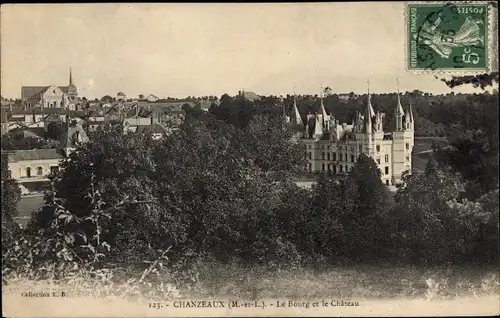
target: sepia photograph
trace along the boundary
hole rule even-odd
[[[2,4],[0,12],[1,112],[2,317],[178,317],[459,316],[500,315],[498,3],[493,1],[424,1],[358,2],[228,3],[102,3]]]

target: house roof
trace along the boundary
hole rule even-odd
[[[22,86],[21,90],[22,90],[21,94],[23,99],[28,99],[36,95],[44,92],[49,86]]]
[[[260,98],[256,93],[249,91],[245,91],[243,92],[242,92],[244,97],[248,100],[251,101],[260,100]]]
[[[90,120],[92,121],[88,121],[88,125],[102,125],[106,122],[103,120]]]
[[[153,133],[165,133],[165,128],[159,124],[154,124],[152,125],[138,125],[137,128],[136,132],[139,133],[145,132],[147,131]]]
[[[22,86],[21,91],[22,89],[22,98],[26,100],[31,98],[37,95],[45,92],[52,85],[47,85],[49,86]],[[57,86],[63,93],[67,93],[68,91],[68,86]]]
[[[9,120],[9,122],[16,122],[23,123],[25,121],[24,117],[19,118],[19,117],[12,118],[12,116]]]
[[[89,141],[89,139],[85,131],[82,127],[83,126],[76,124],[72,124],[69,128],[63,137],[60,144],[60,148],[76,148],[78,145],[78,143],[84,143]]]
[[[43,127],[41,128],[35,127],[32,127],[28,128],[23,131],[24,137],[29,137],[33,138],[42,139],[44,138],[45,132]]]
[[[23,115],[25,113],[25,109],[22,107],[13,107],[11,111],[10,109],[9,112],[11,115]]]
[[[30,150],[17,150],[6,152],[9,158],[9,162],[29,161],[34,160],[62,159],[64,157],[55,149],[34,149]]]
[[[61,120],[60,115],[58,114],[51,113],[49,114],[45,116],[44,115],[44,120],[51,121],[57,121]]]

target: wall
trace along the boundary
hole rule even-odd
[[[60,159],[43,159],[41,160],[34,160],[14,162],[9,162],[9,169],[11,172],[11,177],[19,182],[23,182],[38,181],[45,180],[50,173],[50,168],[59,166]],[[27,172],[26,170],[29,166],[31,169],[31,176],[29,179],[27,176]],[[40,166],[42,169],[42,174],[38,176],[38,169]]]

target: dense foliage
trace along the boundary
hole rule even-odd
[[[9,270],[19,270],[25,266],[41,266],[45,261],[94,266],[142,265],[144,261],[157,259],[167,251],[176,266],[192,264],[205,257],[222,262],[239,262],[243,264],[288,265],[374,262],[385,261],[411,263],[476,262],[482,263],[498,261],[498,178],[491,173],[498,170],[498,150],[480,134],[455,139],[455,144],[429,163],[425,172],[406,176],[406,184],[394,197],[381,182],[376,163],[370,158],[361,156],[351,171],[345,176],[321,175],[318,183],[310,189],[301,189],[292,180],[293,175],[304,167],[305,151],[302,145],[291,142],[291,133],[281,122],[282,106],[270,99],[252,102],[224,95],[219,106],[213,106],[208,114],[196,109],[185,109],[189,114],[183,124],[168,136],[156,141],[147,134],[124,134],[121,126],[104,127],[93,134],[91,141],[80,147],[62,163],[60,171],[52,177],[52,190],[47,194],[45,207],[34,216],[17,248],[2,254],[3,260]],[[488,116],[478,115],[471,127],[494,130]],[[477,99],[489,100],[487,94]],[[478,186],[482,190],[472,193]]]

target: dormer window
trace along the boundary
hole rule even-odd
[[[55,90],[53,90],[53,94],[57,93],[55,91]]]

